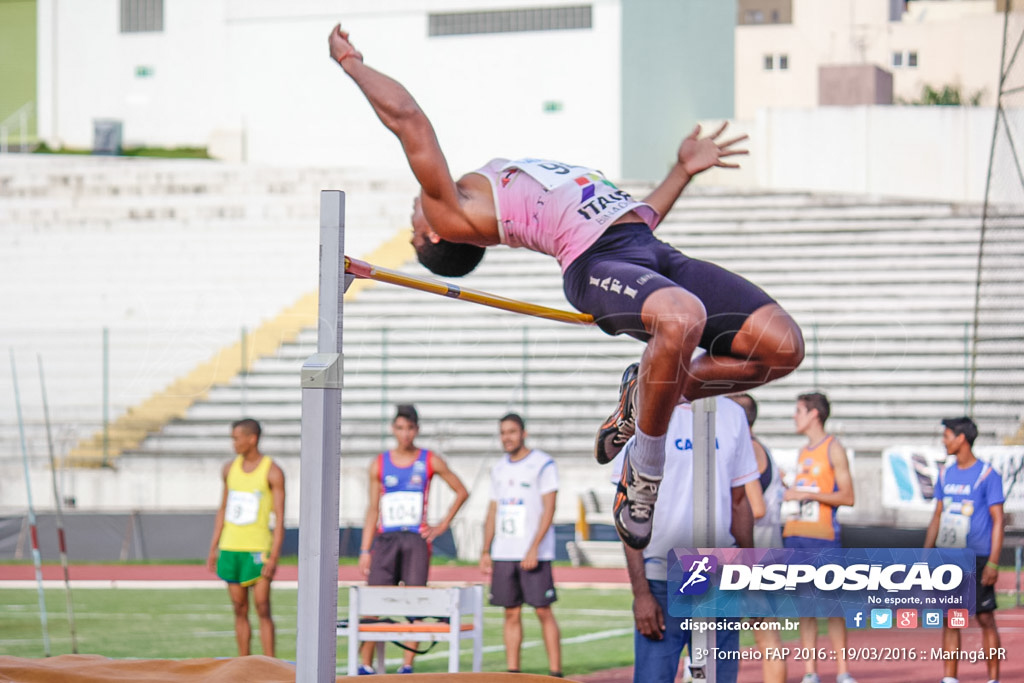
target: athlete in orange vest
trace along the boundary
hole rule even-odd
[[[836,519],[836,509],[841,505],[854,505],[854,490],[846,451],[836,438],[825,431],[824,424],[830,414],[830,405],[826,395],[819,393],[811,393],[798,396],[794,417],[796,432],[808,437],[808,443],[800,451],[794,485],[784,493],[784,501],[799,502],[799,512],[786,521],[783,531],[783,547],[807,549],[840,547],[839,525]],[[849,673],[844,655],[846,644],[846,626],[843,617],[833,617],[828,619],[828,630],[833,649],[837,654],[837,683],[857,683]],[[801,646],[815,651],[817,632],[817,617],[800,617]],[[800,683],[820,683],[814,657],[805,660],[805,674]]]

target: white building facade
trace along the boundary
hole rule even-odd
[[[342,4],[332,0],[96,0],[86,3],[39,0],[39,136],[52,146],[90,148],[96,119],[121,121],[125,145],[209,146],[215,154],[254,162],[395,168],[404,164],[398,145],[328,53],[327,34],[340,20],[370,64],[404,83],[431,117],[453,169],[469,170],[495,156],[542,155],[585,162],[618,177],[623,174],[623,130],[629,127],[631,145],[652,146],[650,136],[667,146],[657,154],[655,176],[673,160],[675,146],[697,117],[731,117],[732,14],[727,3],[705,0],[678,3],[659,0],[349,0]],[[677,82],[684,69],[651,68],[654,54],[666,55],[676,63],[696,65],[696,50],[712,56],[714,82]],[[624,118],[623,87],[644,100]],[[622,63],[631,63],[635,73],[623,74]],[[649,174],[638,168],[625,173],[636,177]],[[725,92],[718,85],[723,78],[730,84]]]
[[[726,118],[752,137],[743,172],[711,173],[700,181],[751,187],[866,192],[976,201],[983,198],[989,141],[999,77],[1003,20],[997,0],[914,0],[856,0],[772,0],[791,23],[745,24],[742,8],[752,0],[410,0],[95,0],[88,3],[38,0],[38,133],[52,147],[91,148],[97,120],[121,121],[125,145],[208,147],[215,157],[261,164],[336,166],[394,171],[406,167],[399,147],[356,88],[328,56],[327,34],[340,20],[371,65],[405,83],[433,121],[454,174],[468,171],[496,156],[546,156],[594,166],[617,179],[656,180],[670,164],[678,142],[697,120],[710,124]],[[873,65],[891,74],[895,101],[917,99],[923,87],[957,86],[965,96],[981,92],[981,108],[819,107],[819,73],[822,66]],[[895,147],[860,144],[881,132]],[[827,141],[844,140],[826,159]],[[838,173],[835,155],[845,155]]]
[[[892,74],[894,104],[919,100],[925,85],[941,91],[946,86],[958,88],[965,97],[979,93],[981,106],[993,106],[997,97],[1004,18],[995,0],[917,0],[907,3],[884,0],[792,0],[792,23],[741,24],[736,27],[735,116],[743,121],[753,119],[758,109],[773,107],[815,107],[819,105],[819,69],[824,66],[847,65],[874,65]]]

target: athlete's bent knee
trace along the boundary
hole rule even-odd
[[[769,369],[774,379],[789,374],[804,360],[805,346],[801,329],[787,312],[776,304],[763,306],[750,316],[734,340],[732,349],[735,356],[752,360]]]
[[[788,374],[798,367],[803,361],[805,354],[805,347],[802,333],[799,327],[794,324],[788,337],[791,341],[790,344],[776,348],[774,352],[768,359],[768,363],[773,366],[785,371],[784,374]]]
[[[706,320],[706,311],[703,304],[694,296],[681,288],[664,288],[652,294],[643,304],[642,317],[645,328],[652,337],[650,343],[662,351],[679,353],[692,350],[700,339]]]

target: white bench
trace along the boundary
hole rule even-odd
[[[431,588],[427,587],[362,586],[351,586],[349,592],[348,621],[339,623],[336,635],[348,637],[348,657],[347,676],[357,675],[360,662],[359,649],[361,642],[376,642],[377,671],[383,673],[385,643],[391,641],[449,642],[449,673],[456,673],[459,669],[460,642],[465,639],[473,639],[472,672],[481,671],[483,639],[483,588],[481,584],[462,587]],[[448,619],[448,623],[439,622],[395,623],[360,623],[360,618],[367,617],[440,617]]]

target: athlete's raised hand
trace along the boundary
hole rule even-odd
[[[329,42],[330,54],[333,59],[340,64],[347,58],[354,57],[360,61],[364,58],[361,53],[355,49],[349,39],[349,33],[341,29],[340,23],[334,27],[329,37]]]
[[[719,142],[718,138],[722,135],[728,125],[726,121],[712,134],[706,137],[700,137],[701,129],[699,123],[688,137],[683,140],[678,151],[678,161],[690,176],[697,174],[712,167],[733,168],[739,168],[738,164],[725,161],[725,157],[736,155],[745,155],[749,153],[747,149],[733,149],[734,145],[749,138],[746,134],[727,140]]]

